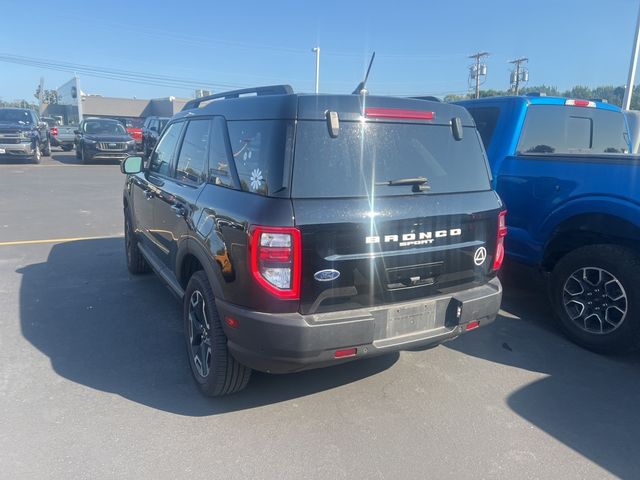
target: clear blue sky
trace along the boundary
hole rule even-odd
[[[468,55],[478,50],[489,50],[487,88],[507,89],[510,68],[507,61],[517,56],[529,56],[530,85],[547,84],[564,89],[578,84],[592,86],[625,84],[639,0],[555,0],[519,1],[508,0],[402,1],[254,1],[236,0],[228,2],[198,0],[164,1],[131,0],[85,1],[3,1],[0,53],[114,69],[200,80],[213,83],[214,91],[230,86],[289,83],[298,91],[312,91],[314,83],[314,55],[310,49],[317,44],[321,47],[321,92],[350,92],[360,80],[372,50],[377,53],[369,84],[371,92],[381,94],[432,94],[461,93],[467,91]],[[45,77],[45,88],[55,88],[70,78],[72,73],[0,62],[0,99],[31,98],[41,76]],[[113,96],[149,98],[173,95],[181,97],[193,96],[193,88],[144,85],[81,75],[81,85],[84,92]]]

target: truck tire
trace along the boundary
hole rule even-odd
[[[36,143],[35,148],[33,153],[32,158],[33,163],[38,164],[40,164],[42,160],[42,156],[39,145],[36,141]]]
[[[51,144],[49,139],[48,139],[42,151],[42,155],[46,157],[49,157],[51,154]]]
[[[190,279],[184,295],[183,315],[187,353],[189,362],[193,375],[201,390],[206,396],[220,396],[238,392],[245,388],[251,376],[251,369],[241,364],[227,351],[227,338],[222,328],[213,293],[206,275],[203,271],[197,271]]]
[[[125,247],[127,267],[128,271],[133,275],[137,275],[149,272],[150,270],[148,263],[140,251],[137,244],[137,240],[131,224],[128,212],[125,209],[124,221],[125,243]]]
[[[640,348],[640,255],[628,248],[615,245],[602,244],[581,247],[561,258],[554,268],[551,276],[550,291],[552,306],[562,328],[568,337],[576,343],[590,350],[601,353],[625,353]]]

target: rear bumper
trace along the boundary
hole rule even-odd
[[[499,280],[495,277],[487,284],[452,294],[409,302],[352,310],[309,315],[292,314],[273,314],[251,311],[217,300],[217,306],[222,319],[227,316],[236,319],[239,325],[234,329],[222,322],[228,341],[228,350],[238,361],[254,369],[274,373],[286,373],[338,364],[347,361],[374,356],[388,352],[432,346],[454,338],[465,332],[470,322],[479,321],[479,327],[491,323],[498,313],[502,296],[502,288]],[[336,350],[354,348],[358,349],[355,355],[348,358],[334,359]]]
[[[0,153],[0,157],[18,157],[31,156],[34,154],[33,143],[18,143],[4,144],[0,143],[0,152],[4,151],[5,153]]]

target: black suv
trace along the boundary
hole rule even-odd
[[[48,125],[40,120],[37,114],[33,110],[20,108],[0,108],[0,158],[29,159],[36,163],[40,163],[43,156],[50,156],[51,148]]]
[[[136,148],[135,140],[129,135],[120,121],[114,119],[98,118],[86,118],[80,124],[78,130],[75,130],[76,138],[75,142],[76,150],[76,157],[86,164],[94,160],[122,160],[130,154],[135,152]]]
[[[169,120],[168,117],[151,116],[146,118],[142,128],[142,150],[145,157],[148,157],[157,143],[158,139]]]
[[[146,167],[141,156],[128,157],[120,168],[128,174],[123,195],[127,264],[131,273],[141,273],[151,267],[183,301],[183,319],[189,361],[195,378],[207,395],[235,393],[247,384],[252,369],[279,374],[326,366],[388,352],[440,343],[495,320],[503,292],[496,274],[504,255],[503,240],[506,232],[502,202],[492,189],[483,148],[470,114],[461,107],[437,102],[365,95],[297,95],[286,85],[230,92],[192,100],[166,127]]]

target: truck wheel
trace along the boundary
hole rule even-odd
[[[220,396],[235,393],[245,388],[248,383],[251,373],[251,369],[241,364],[231,356],[227,348],[227,338],[222,328],[215,302],[215,298],[205,273],[199,270],[191,278],[185,291],[183,311],[185,335],[189,363],[194,377],[203,393],[208,396]]]
[[[584,247],[574,250],[559,260],[552,273],[550,291],[553,308],[562,328],[571,340],[588,349],[601,353],[624,353],[640,348],[640,255],[625,247],[604,244]]]
[[[47,140],[46,144],[43,150],[42,151],[42,155],[46,157],[49,157],[51,154],[51,147],[50,140]]]
[[[149,266],[138,247],[138,242],[129,218],[129,214],[125,210],[124,221],[125,243],[126,259],[128,271],[132,274],[136,275],[149,272]]]
[[[36,144],[32,158],[34,164],[40,164],[42,159],[42,157],[39,145],[36,141]]]

